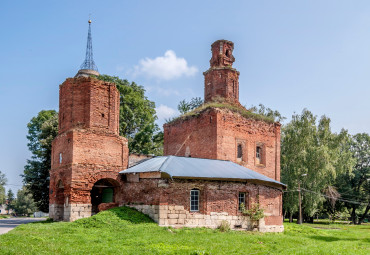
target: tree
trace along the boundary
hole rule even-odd
[[[333,185],[337,176],[345,172],[351,172],[354,162],[352,155],[349,149],[349,143],[350,139],[347,131],[343,130],[338,134],[331,132],[330,125],[330,119],[323,115],[317,124],[317,118],[309,111],[305,109],[301,115],[296,114],[292,116],[292,121],[282,128],[281,149],[281,162],[282,182],[288,185],[288,191],[284,195],[284,209],[291,215],[297,211],[298,207],[298,187],[300,183],[303,196],[303,211],[306,216],[312,220],[315,213],[317,213],[320,207],[325,200],[322,194],[329,185]]]
[[[287,118],[285,117],[283,117],[280,113],[280,112],[276,110],[272,110],[271,108],[266,108],[263,104],[259,104],[259,106],[253,106],[248,109],[249,111],[274,119],[274,121],[279,122],[281,122]]]
[[[196,98],[192,98],[188,103],[185,99],[181,101],[180,101],[177,107],[180,113],[183,114],[184,114],[193,110],[199,107],[204,103],[202,99],[199,97],[194,97]]]
[[[30,190],[29,192],[26,187],[22,187],[22,189],[18,190],[17,195],[17,197],[14,204],[14,210],[17,215],[29,215],[36,211],[37,209],[37,207],[32,197],[32,194],[30,194]]]
[[[145,90],[142,86],[138,85],[134,82],[129,83],[127,80],[123,80],[118,77],[116,77],[105,75],[97,76],[98,79],[109,82],[115,83],[120,93],[120,135],[126,137],[128,140],[129,151],[132,153],[140,153],[147,154],[162,155],[163,139],[163,133],[159,131],[159,127],[154,123],[157,118],[155,110],[155,103],[149,100],[145,95]]]
[[[6,199],[5,192],[5,186],[7,182],[7,180],[5,176],[5,174],[3,174],[0,170],[0,205],[5,203]]]
[[[9,211],[13,209],[14,209],[14,201],[15,199],[13,191],[10,189],[9,188],[7,195],[7,204],[6,209],[8,212],[9,215]]]
[[[126,80],[106,75],[103,75],[96,78],[106,81],[115,83],[120,93],[120,125],[119,127],[120,135],[128,138],[128,144],[130,152],[146,154],[163,155],[163,132],[159,132],[159,128],[155,123],[156,118],[155,103],[147,99],[144,88],[138,85],[134,82],[130,83]],[[30,192],[35,200],[38,208],[44,212],[48,212],[49,200],[49,172],[51,165],[51,143],[57,135],[58,131],[58,113],[53,110],[44,110],[39,112],[37,116],[32,118],[28,125],[28,132],[27,139],[29,140],[28,147],[32,154],[31,159],[27,161],[22,177],[28,192]]]
[[[370,136],[365,133],[361,133],[353,136],[351,144],[350,149],[353,154],[353,158],[355,162],[353,171],[345,172],[339,177],[337,181],[340,193],[342,194],[343,200],[345,200],[345,205],[351,212],[351,220],[353,224],[361,224],[370,210]],[[360,217],[358,222],[357,220],[357,215],[356,211],[364,205],[366,205],[364,213]]]
[[[53,110],[44,110],[39,112],[37,116],[32,118],[28,125],[28,132],[27,139],[29,140],[28,147],[32,154],[31,159],[27,161],[22,178],[23,176],[23,181],[27,188],[27,191],[31,193],[36,202],[36,206],[43,212],[48,212],[49,202],[49,172],[51,165],[51,143],[58,133],[58,113]]]

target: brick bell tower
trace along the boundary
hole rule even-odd
[[[205,77],[205,90],[204,95],[205,103],[213,100],[217,100],[218,97],[220,97],[231,103],[239,104],[239,72],[235,69],[232,66],[235,60],[233,55],[234,43],[230,41],[224,40],[218,40],[211,45],[212,55],[210,62],[210,69],[203,73]]]
[[[99,74],[92,57],[91,23],[89,19],[89,29],[86,58],[75,78],[68,78],[59,88],[59,133],[52,143],[52,157],[50,174],[49,211],[49,216],[55,220],[71,221],[81,218],[90,216],[98,211],[98,205],[102,203],[114,203],[118,200],[119,171],[126,168],[128,163],[128,152],[127,139],[119,136],[119,93],[114,84],[102,81],[89,76]]]

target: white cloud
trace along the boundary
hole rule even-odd
[[[139,61],[139,65],[134,67],[134,75],[145,75],[151,78],[156,78],[162,80],[170,80],[178,78],[182,76],[192,76],[199,70],[194,66],[188,66],[187,61],[183,58],[177,57],[175,52],[171,50],[167,50],[163,56],[157,57],[153,59],[149,58],[146,58]]]
[[[166,120],[167,119],[174,117],[179,114],[178,113],[177,110],[174,109],[165,105],[162,104],[158,107],[156,107],[156,113],[159,121],[162,122]]]

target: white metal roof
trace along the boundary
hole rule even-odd
[[[278,184],[286,187],[286,185],[259,173],[230,161],[207,159],[187,157],[169,156],[159,156],[145,161],[120,172],[120,174],[150,172],[160,172],[168,174],[171,178],[214,179],[229,179],[236,180],[234,179],[247,180],[255,180]]]

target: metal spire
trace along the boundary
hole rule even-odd
[[[98,71],[98,69],[93,59],[92,41],[91,32],[91,20],[88,21],[89,24],[88,35],[87,39],[86,54],[85,60],[80,67],[80,69],[84,69]]]

